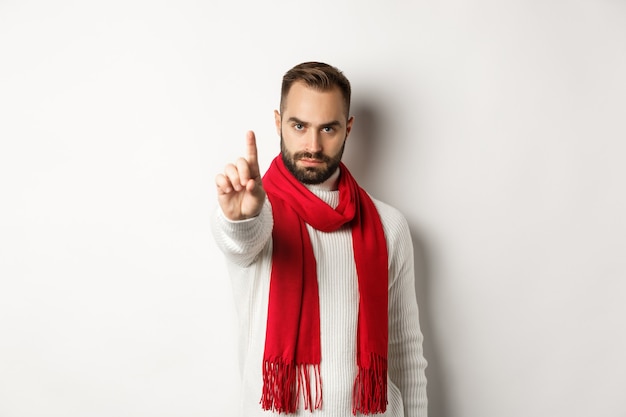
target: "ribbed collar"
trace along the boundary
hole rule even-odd
[[[332,174],[330,178],[323,182],[319,184],[310,184],[312,185],[305,184],[306,188],[310,190],[314,194],[327,204],[334,208],[338,207],[339,201],[339,192],[337,187],[340,173],[340,169],[338,167],[337,170]]]

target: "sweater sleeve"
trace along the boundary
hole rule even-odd
[[[394,209],[388,207],[384,210],[386,214],[385,230],[387,237],[389,256],[389,344],[388,367],[389,377],[400,390],[404,406],[404,417],[427,417],[427,399],[425,370],[427,363],[423,355],[423,336],[420,329],[418,307],[415,292],[415,282],[413,246],[408,225],[404,217]]]
[[[273,226],[273,220],[270,202],[266,199],[265,203],[259,215],[253,218],[239,221],[234,221],[227,219],[218,205],[212,220],[211,225],[213,235],[218,246],[225,256],[227,260],[241,267],[247,267],[251,265],[271,238]]]

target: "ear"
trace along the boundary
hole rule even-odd
[[[281,136],[281,115],[278,110],[274,110],[274,114],[276,131],[279,137]]]
[[[354,120],[354,116],[351,116],[348,120],[346,126],[346,140],[349,135],[351,131]]]

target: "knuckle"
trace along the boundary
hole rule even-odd
[[[236,163],[238,168],[241,169],[246,169],[248,166],[248,162],[245,158],[241,157],[237,159]]]

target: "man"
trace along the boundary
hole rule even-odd
[[[414,288],[413,248],[407,222],[397,210],[368,196],[358,185],[340,160],[354,121],[349,115],[351,90],[349,82],[339,70],[326,64],[311,62],[294,66],[283,78],[280,111],[275,111],[276,130],[281,139],[281,151],[262,178],[259,168],[254,132],[248,132],[246,157],[226,166],[224,172],[216,177],[219,208],[213,220],[213,230],[216,241],[227,259],[239,316],[240,356],[242,387],[240,416],[249,417],[285,414],[343,417],[352,414],[378,414],[391,417],[425,417],[427,408],[425,368]]]

